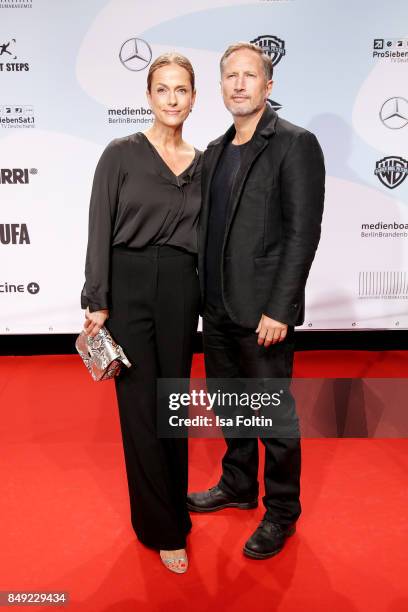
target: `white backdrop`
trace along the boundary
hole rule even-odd
[[[62,2],[52,0],[0,1],[0,334],[75,333],[82,327],[83,313],[80,307],[80,293],[83,285],[90,189],[95,165],[104,147],[113,138],[148,128],[151,120],[145,95],[148,61],[165,51],[177,50],[190,57],[197,75],[198,101],[185,129],[185,138],[202,149],[232,123],[220,99],[218,61],[227,44],[239,40],[254,40],[263,35],[275,63],[274,86],[270,100],[281,116],[316,133],[324,150],[327,170],[327,191],[322,238],[308,282],[305,329],[408,328],[408,276],[407,271],[408,197],[408,33],[402,29],[408,18],[407,0],[393,0],[392,9],[385,3],[357,0],[349,11],[342,0],[251,0],[210,0],[186,1],[95,0]],[[141,57],[132,59],[135,41]]]

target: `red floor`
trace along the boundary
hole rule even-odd
[[[77,356],[0,357],[0,383],[2,459],[0,466],[2,488],[1,525],[0,590],[67,591],[71,602],[65,609],[92,612],[219,610],[245,611],[257,607],[264,611],[295,612],[408,612],[408,533],[407,440],[303,439],[302,503],[303,511],[296,535],[291,537],[282,553],[267,561],[252,561],[242,556],[241,549],[262,515],[262,508],[252,511],[225,510],[211,515],[193,515],[193,529],[189,542],[190,567],[186,575],[173,575],[160,564],[156,554],[137,543],[128,520],[127,488],[113,382],[93,383]],[[370,353],[324,351],[297,353],[295,369],[296,376],[408,376],[408,352]],[[224,443],[218,440],[190,440],[190,478],[192,490],[216,483]],[[202,362],[197,358],[193,372],[197,376],[202,375]]]

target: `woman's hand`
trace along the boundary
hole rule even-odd
[[[85,315],[84,330],[87,335],[91,337],[96,336],[99,331],[104,324],[106,320],[109,316],[109,311],[106,309],[93,312],[89,312],[89,307],[86,308]]]

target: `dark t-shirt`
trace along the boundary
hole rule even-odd
[[[179,176],[175,175],[143,133],[139,132],[129,136],[113,140],[104,150],[95,171],[89,211],[88,241],[85,268],[85,282],[81,296],[81,306],[92,311],[109,308],[111,247],[122,245],[132,248],[142,248],[149,245],[166,245],[180,247],[192,253],[197,253],[197,225],[201,202],[201,152],[196,150],[194,160]]]
[[[205,255],[205,282],[206,302],[218,306],[223,305],[221,281],[221,257],[224,238],[232,190],[245,148],[249,143],[241,145],[235,145],[230,142],[226,145],[217,165],[210,189],[210,208],[208,222],[207,241]]]

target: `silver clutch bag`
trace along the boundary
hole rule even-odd
[[[83,360],[92,377],[96,381],[100,381],[109,379],[118,375],[123,365],[131,368],[131,364],[125,355],[121,346],[116,343],[104,325],[95,337],[89,337],[83,330],[76,339],[75,346],[79,354]]]

